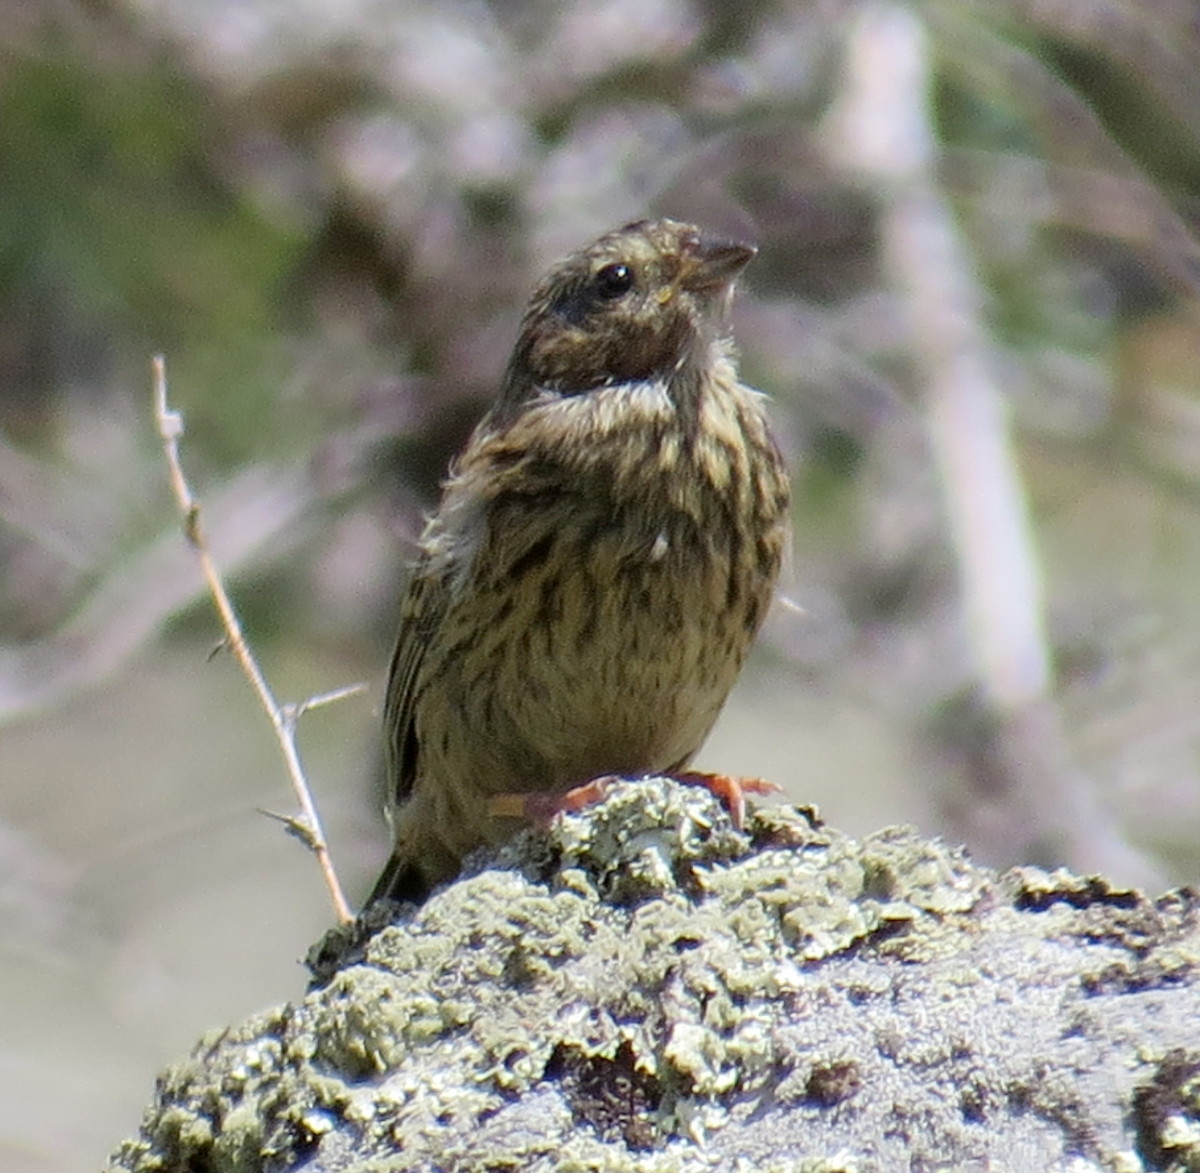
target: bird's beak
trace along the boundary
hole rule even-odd
[[[757,252],[756,248],[739,242],[699,237],[683,254],[678,283],[681,288],[692,292],[715,293],[728,289]]]

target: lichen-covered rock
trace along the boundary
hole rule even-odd
[[[878,1171],[917,1168],[1048,1173],[1055,1170],[1193,1168],[1197,1065],[1184,1057],[1200,1055],[1198,900],[1186,891],[1153,901],[1094,879],[1022,869],[1000,876],[907,829],[891,829],[858,841],[826,828],[808,811],[759,810],[739,832],[706,792],[661,779],[615,785],[603,803],[517,842],[347,951],[352,959],[305,998],[203,1041],[190,1059],[166,1072],[138,1137],[116,1150],[112,1170],[235,1173],[263,1170],[631,1170]]]

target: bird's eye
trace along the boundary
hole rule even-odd
[[[614,263],[601,268],[596,274],[594,279],[596,289],[600,297],[606,300],[614,300],[626,294],[634,286],[634,275],[629,266],[619,263]]]

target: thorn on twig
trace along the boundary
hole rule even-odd
[[[336,702],[365,692],[368,686],[365,682],[358,682],[307,698],[299,702],[287,702],[280,705],[281,715],[288,729],[294,731],[301,717],[314,710]]]
[[[198,548],[202,545],[199,526],[199,507],[194,503],[188,508],[183,521],[183,529],[186,540],[194,547]]]
[[[312,827],[302,816],[286,815],[260,807],[256,809],[258,813],[281,824],[285,832],[301,841],[310,850],[315,851],[319,845]]]
[[[363,693],[368,690],[367,682],[357,682],[309,698],[298,705],[298,716],[316,709]]]

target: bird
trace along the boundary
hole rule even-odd
[[[550,268],[531,294],[498,395],[451,466],[438,506],[425,525],[401,605],[384,706],[384,755],[394,850],[368,900],[421,901],[438,885],[456,877],[466,854],[485,844],[501,845],[520,827],[520,804],[582,792],[595,779],[682,773],[702,745],[726,700],[773,598],[788,542],[789,478],[766,417],[765,396],[739,382],[728,312],[735,282],[757,249],[666,218],[641,220],[607,233]]]

